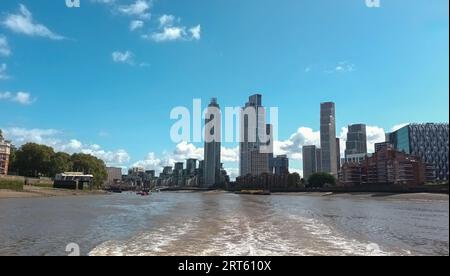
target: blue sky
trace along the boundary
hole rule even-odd
[[[319,123],[319,104],[323,101],[336,101],[338,136],[345,136],[345,125],[362,122],[369,126],[369,143],[382,139],[383,133],[400,124],[411,122],[448,122],[449,63],[449,17],[447,0],[381,0],[381,8],[368,8],[363,0],[330,1],[326,0],[198,0],[194,1],[174,0],[81,0],[81,8],[67,8],[64,0],[19,1],[1,0],[0,5],[0,126],[16,144],[32,141],[48,144],[69,152],[84,151],[97,155],[112,165],[121,166],[143,165],[150,168],[189,156],[201,156],[202,145],[185,143],[177,145],[170,140],[170,110],[176,106],[191,106],[193,98],[201,98],[205,106],[210,97],[217,96],[221,106],[239,106],[244,104],[251,93],[262,93],[264,105],[279,107],[279,141],[276,145],[277,153],[288,153],[292,159],[292,169],[301,171],[301,144],[317,143]],[[236,145],[228,144],[224,150],[226,167],[236,175]]]

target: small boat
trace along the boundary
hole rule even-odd
[[[144,196],[148,196],[151,194],[149,192],[145,191],[144,191],[137,192],[137,195]]]

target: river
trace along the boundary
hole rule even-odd
[[[156,193],[148,197],[141,197],[131,194],[122,194],[95,196],[12,199],[0,200],[0,255],[67,255],[66,244],[78,243],[82,255],[240,255],[244,256],[291,255],[449,255],[449,208],[448,195],[417,194],[413,195],[336,195],[332,196],[285,194],[266,196],[239,195],[219,192],[202,193]]]

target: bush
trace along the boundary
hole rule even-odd
[[[18,191],[22,191],[23,189],[24,184],[23,181],[13,180],[0,180],[0,190],[3,189]]]

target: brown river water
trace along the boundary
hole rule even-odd
[[[289,194],[265,196],[238,195],[227,193],[156,193],[148,197],[140,197],[133,194],[123,194],[96,196],[15,199],[0,199],[0,255],[67,255],[66,244],[75,243],[79,246],[82,255],[225,255],[256,256],[281,255],[449,255],[449,208],[448,195],[405,195],[399,196],[343,195],[329,196]]]

